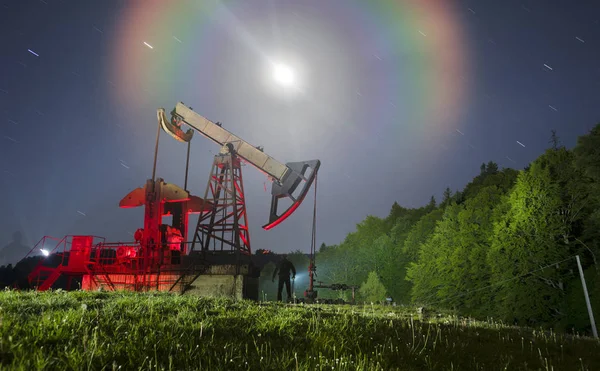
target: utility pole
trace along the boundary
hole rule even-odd
[[[581,280],[585,298],[588,312],[592,329],[592,331],[594,338],[598,339],[598,334],[594,318],[590,301],[588,293],[584,275],[582,267],[580,261],[579,255],[576,255],[576,258]]]

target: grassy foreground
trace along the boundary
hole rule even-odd
[[[311,306],[291,306],[158,294],[87,292],[28,292],[0,291],[0,369],[30,370],[39,369],[74,370],[133,370],[144,369],[185,370],[190,369],[213,370],[523,370],[600,370],[600,342],[579,337],[504,326],[493,322],[475,323],[454,318],[438,318],[430,323],[412,319],[407,309],[371,306],[361,307],[317,305]]]

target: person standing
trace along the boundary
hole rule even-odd
[[[285,283],[287,296],[287,301],[290,301],[291,297],[291,290],[290,273],[293,273],[292,279],[295,279],[296,270],[293,264],[287,259],[287,255],[284,254],[279,262],[276,267],[273,273],[272,282],[275,280],[275,276],[279,273],[278,289],[277,301],[282,301],[282,296],[283,286]]]

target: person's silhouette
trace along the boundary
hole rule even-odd
[[[293,264],[287,259],[287,255],[283,254],[281,259],[278,263],[273,273],[272,281],[274,282],[277,273],[279,273],[278,290],[277,300],[282,302],[282,290],[285,283],[287,298],[287,302],[291,301],[292,297],[290,280],[290,274],[294,274],[293,275],[292,279],[295,279],[296,274],[296,270]]]
[[[29,250],[29,248],[22,243],[23,239],[22,233],[19,231],[15,231],[12,236],[12,242],[11,242],[0,250],[0,265],[15,264],[19,261],[24,257],[25,257]]]

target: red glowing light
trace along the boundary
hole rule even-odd
[[[277,219],[271,223],[264,226],[263,227],[264,230],[269,230],[278,225],[286,219],[299,207],[303,200],[302,198],[301,200],[299,200],[295,203],[283,214]]]

